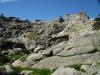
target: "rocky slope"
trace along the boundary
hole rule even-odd
[[[10,64],[13,67],[29,68],[44,69],[50,69],[51,71],[55,69],[58,69],[51,75],[99,75],[100,73],[100,29],[99,31],[100,25],[100,20],[96,20],[90,19],[88,15],[84,12],[80,12],[80,13],[73,15],[67,14],[63,17],[58,17],[52,21],[46,21],[38,20],[32,21],[16,19],[15,17],[1,17],[0,20],[0,52],[2,57],[10,57],[6,59],[5,60],[9,59],[7,60],[9,61],[2,61],[5,62],[6,64]],[[25,73],[27,72],[26,70]]]

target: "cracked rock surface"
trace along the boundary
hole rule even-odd
[[[0,49],[1,53],[5,54],[8,53],[8,54],[12,52],[24,53],[25,54],[21,57],[17,59],[10,62],[10,64],[14,67],[30,68],[43,69],[58,69],[51,74],[54,75],[99,75],[100,73],[100,32],[99,28],[95,28],[100,24],[95,21],[91,19],[89,19],[88,15],[84,12],[80,12],[80,13],[73,15],[67,15],[63,17],[59,17],[52,21],[43,21],[39,20],[31,22],[24,21],[20,20],[15,20],[9,19],[9,21],[5,20],[0,20]],[[81,65],[79,68],[81,69],[77,71],[76,66]],[[7,24],[4,22],[8,22]],[[70,66],[73,65],[73,67]],[[63,68],[62,66],[63,64]]]

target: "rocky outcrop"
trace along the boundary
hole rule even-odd
[[[19,74],[24,75],[33,75],[32,72],[33,71],[28,70],[24,70]]]
[[[0,66],[0,75],[17,75],[17,74],[12,68],[10,65],[6,65],[4,66]]]
[[[61,67],[57,69],[52,75],[90,75],[85,73],[84,72],[78,71],[73,68],[68,68],[70,67],[65,68]]]
[[[67,15],[65,18],[65,19],[66,26],[63,31],[62,31],[56,36],[60,36],[69,35],[73,32],[78,32],[91,31],[92,30],[91,21],[88,17],[85,12],[81,12],[81,13],[74,15]]]
[[[92,65],[82,65],[81,68],[83,70],[88,74],[94,75],[92,74],[99,75],[100,73],[100,64],[93,63]]]
[[[74,15],[70,15],[68,14],[63,17],[57,17],[55,20],[51,21],[47,21],[37,20],[33,22],[24,21],[20,21],[12,20],[8,21],[7,20],[8,24],[5,24],[6,20],[2,20],[2,22],[0,22],[0,29],[2,32],[0,35],[0,42],[1,54],[2,52],[2,51],[10,49],[13,50],[20,48],[20,50],[29,51],[29,55],[28,53],[27,56],[18,59],[12,63],[12,66],[17,67],[22,67],[26,68],[27,67],[41,69],[54,69],[58,68],[58,70],[53,73],[52,75],[63,75],[64,73],[70,75],[90,75],[96,72],[96,74],[99,74],[99,71],[95,69],[94,71],[93,67],[95,67],[91,64],[97,63],[96,64],[100,63],[100,58],[99,60],[100,54],[100,31],[98,27],[97,27],[99,23],[96,22],[96,20],[90,19],[86,13],[85,12],[81,12],[79,13]],[[80,71],[78,71],[72,68],[68,68],[69,65],[73,65],[74,64],[80,64],[82,65],[82,69],[86,72],[83,73],[80,69]],[[66,68],[61,68],[59,68],[60,66],[62,65]],[[2,33],[6,33],[6,35],[2,34]],[[75,74],[72,73],[76,72],[75,73]],[[9,30],[10,29],[12,30]],[[16,36],[13,36],[14,35]],[[99,67],[98,68],[99,70]],[[90,72],[91,71],[93,72]],[[80,74],[77,74],[78,73]]]
[[[52,22],[39,22],[35,24],[39,24],[40,23],[46,25],[45,27],[41,25],[40,26],[43,28],[40,28],[44,31],[41,34],[37,33],[35,33],[35,35],[31,32],[29,32],[25,33],[18,37],[20,41],[24,43],[26,47],[27,46],[28,49],[32,44],[34,51],[34,53],[28,56],[24,62],[24,63],[29,62],[31,63],[28,63],[28,66],[32,66],[34,68],[52,68],[54,69],[58,67],[63,64],[65,66],[71,65],[74,64],[91,64],[95,62],[97,63],[100,62],[99,59],[99,54],[100,46],[99,40],[100,36],[100,32],[93,29],[93,20],[89,19],[89,17],[85,14],[87,13],[81,12],[81,13],[74,15],[68,15],[63,18],[65,19],[63,19],[60,17],[55,20]],[[57,31],[56,33],[55,29],[56,30],[60,27],[62,27],[62,29]],[[34,27],[38,29],[37,31],[38,33],[39,28],[40,27],[36,26]],[[50,35],[49,33],[48,28],[50,28]],[[39,38],[38,38],[38,36],[41,37]],[[39,39],[42,39],[40,40],[42,41],[38,40]],[[59,21],[62,20],[64,21]],[[45,30],[46,29],[48,30]]]
[[[99,51],[100,50],[99,41],[100,35],[99,37],[100,32],[95,32],[91,31],[89,32],[75,33],[74,33],[70,35],[71,39],[70,42],[69,40],[66,46],[63,51],[56,55],[63,56],[67,56],[80,54],[84,54],[87,53],[85,54],[92,52]]]
[[[4,50],[13,49],[17,48],[26,49],[25,45],[22,43],[18,42],[6,41],[1,41],[0,44],[0,49]]]
[[[53,68],[54,69],[60,67],[62,65],[66,66],[74,64],[88,64],[99,63],[100,62],[99,57],[100,57],[100,53],[92,53],[94,54],[90,54],[76,55],[68,57],[54,56],[47,58],[46,58],[42,60],[38,63],[32,66],[32,68],[37,68],[42,69],[43,68],[48,69],[49,67],[49,69]]]

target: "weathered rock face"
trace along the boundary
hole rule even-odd
[[[26,59],[26,60],[30,60],[35,61],[43,59],[43,55],[41,54],[30,54]]]
[[[52,69],[50,68],[54,69],[60,67],[62,65],[66,66],[76,64],[91,64],[95,62],[95,63],[99,63],[100,62],[99,57],[100,57],[100,53],[94,53],[92,54],[88,54],[76,55],[68,57],[66,57],[54,56],[47,58],[46,58],[42,60],[38,63],[32,66],[33,68],[37,68],[42,69],[43,68],[48,69],[46,68]]]
[[[95,51],[93,52],[98,51],[100,50],[100,48],[99,43],[100,45],[99,41],[100,35],[99,37],[100,33],[100,32],[95,32],[92,31],[88,32],[76,33],[72,33],[70,36],[71,38],[66,45],[66,46],[63,51],[56,55],[63,56],[67,56],[80,54],[89,53]]]
[[[25,45],[23,43],[17,42],[5,41],[1,41],[0,44],[1,42],[0,47],[1,49],[5,50],[17,48],[26,49]]]
[[[74,65],[72,64],[90,65],[92,69],[91,68],[91,72],[93,68],[92,65],[94,63],[100,63],[100,30],[95,26],[99,26],[97,24],[100,24],[100,23],[96,23],[97,22],[93,20],[88,17],[85,12],[81,12],[81,13],[73,15],[67,15],[63,17],[59,17],[57,18],[53,21],[42,21],[38,20],[34,22],[30,22],[22,21],[23,22],[16,21],[19,23],[11,22],[13,21],[8,21],[8,25],[1,23],[0,26],[0,30],[2,33],[0,31],[0,47],[0,48],[4,50],[7,49],[12,49],[19,48],[27,50],[32,50],[30,55],[29,53],[28,56],[24,58],[24,60],[19,59],[12,63],[13,66],[16,67],[28,67],[42,69],[54,69],[60,67],[61,65],[65,66]],[[62,69],[59,70],[52,75],[61,75],[65,74],[72,75],[67,72],[68,70],[72,71],[70,73],[73,73],[73,71],[78,72],[75,70],[67,68],[68,69],[64,68],[63,67],[63,72],[60,74],[60,72],[58,71],[62,70]],[[99,72],[99,71],[94,71],[90,74],[90,70],[87,70],[88,67],[86,65],[84,70],[87,72],[80,74],[71,74],[74,75],[89,75],[93,74],[93,72],[98,72],[98,73],[95,74],[99,74]],[[11,31],[7,31],[9,29],[11,29]],[[2,34],[3,33],[7,33],[5,34],[7,35]],[[2,40],[5,40],[3,43]],[[15,35],[14,37],[11,35]],[[94,24],[95,22],[96,24]],[[82,67],[84,68],[84,66]],[[8,26],[8,29],[7,28]]]
[[[12,69],[10,65],[6,65],[4,66],[0,66],[0,75],[17,75],[17,73]]]
[[[69,15],[65,17],[65,22],[63,22],[67,25],[66,26],[63,31],[58,34],[57,36],[60,36],[69,35],[73,32],[78,32],[91,31],[92,29],[91,22],[86,14],[87,13],[82,12],[76,15]]]
[[[33,71],[28,70],[24,70],[19,74],[24,75],[33,75],[32,72]]]
[[[94,75],[92,74],[99,75],[100,73],[100,64],[93,63],[92,65],[82,65],[81,68],[83,70],[88,74]]]
[[[81,72],[76,70],[73,68],[68,68],[70,67],[66,68],[61,67],[57,69],[52,75],[89,75],[85,73],[83,73]]]
[[[81,13],[74,15],[68,15],[63,18],[65,19],[63,19],[60,17],[56,19],[52,22],[48,22],[44,23],[42,22],[45,26],[45,27],[41,25],[43,27],[41,28],[43,32],[40,33],[42,34],[37,33],[37,34],[38,35],[33,35],[33,33],[31,32],[26,33],[21,36],[19,36],[19,40],[25,44],[27,44],[24,46],[29,46],[26,48],[29,48],[30,45],[34,44],[33,47],[34,51],[33,55],[29,55],[27,59],[29,59],[30,56],[32,58],[29,60],[24,61],[24,63],[29,62],[37,62],[33,65],[31,64],[29,65],[35,68],[52,68],[54,69],[58,67],[63,64],[64,65],[66,66],[74,64],[92,64],[94,62],[98,63],[99,62],[99,58],[100,42],[99,44],[100,36],[100,32],[95,30],[94,32],[93,28],[93,24],[91,18],[90,20],[86,14],[87,13],[82,12]],[[56,30],[60,27],[62,27],[62,29],[61,29],[56,32]],[[39,32],[38,31],[40,27],[36,26],[34,27],[38,29],[37,32]],[[40,59],[37,61],[34,60],[38,58]],[[34,53],[37,53],[36,56],[34,56]],[[48,31],[49,29],[47,28],[50,28],[50,31]],[[38,40],[41,39],[42,41]],[[40,38],[38,38],[39,35]],[[64,21],[59,21],[62,20]],[[40,21],[38,24],[39,25]],[[33,39],[34,37],[35,39]],[[38,39],[36,39],[37,37]],[[96,59],[98,60],[95,60]]]

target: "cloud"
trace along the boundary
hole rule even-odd
[[[0,2],[4,3],[8,2],[12,2],[17,0],[0,0]]]

